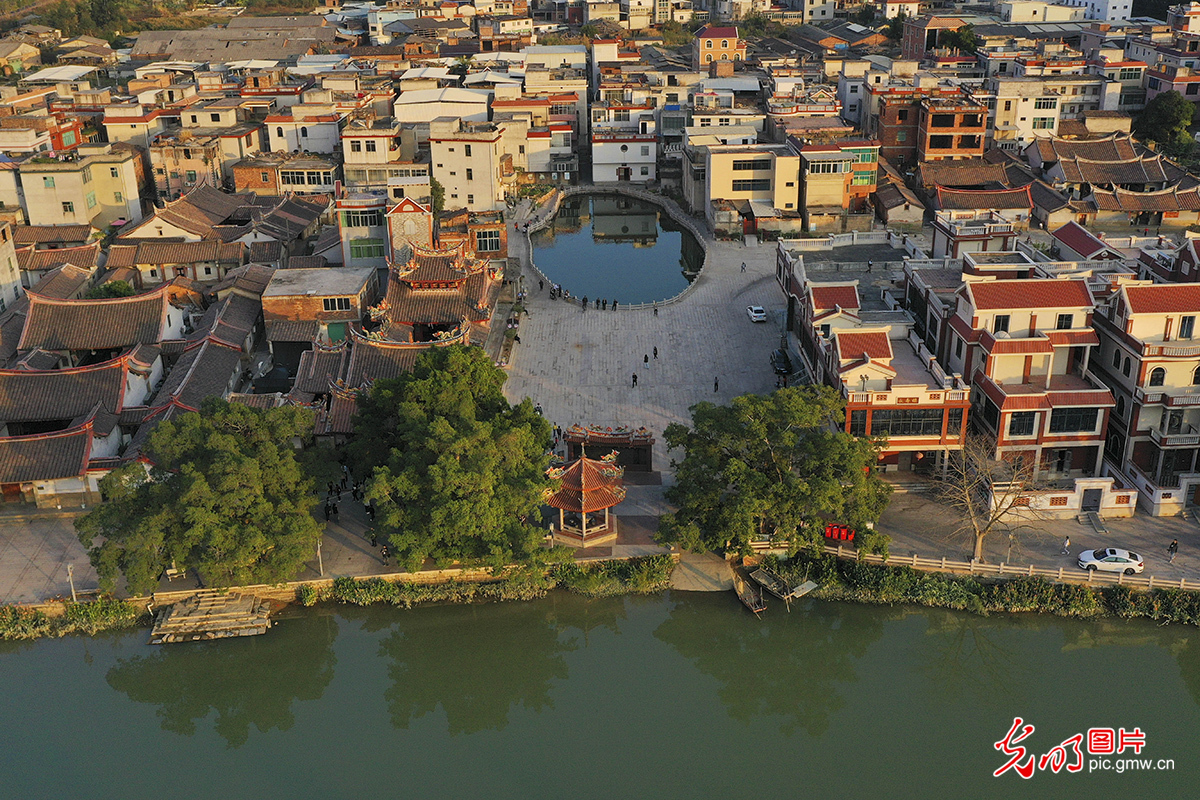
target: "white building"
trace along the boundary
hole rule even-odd
[[[1112,22],[1125,21],[1129,20],[1132,14],[1133,0],[1063,0],[1064,4],[1082,8],[1084,12],[1084,19]]]
[[[503,209],[505,205],[505,187],[514,177],[511,157],[505,158],[506,125],[484,122],[470,122],[456,118],[439,118],[430,123],[429,135],[430,153],[434,178],[441,183],[445,192],[444,205],[446,209],[465,208],[471,211],[489,211]]]
[[[592,142],[593,180],[598,183],[609,182],[624,182],[647,183],[657,180],[657,134],[628,131],[593,132]]]

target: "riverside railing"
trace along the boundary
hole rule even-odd
[[[1121,585],[1145,589],[1168,588],[1200,590],[1200,581],[1181,579],[1166,579],[1152,575],[1129,575],[1061,567],[1055,568],[1036,567],[1033,563],[1023,566],[1003,562],[991,563],[972,561],[958,561],[945,558],[924,558],[917,555],[884,558],[878,554],[862,554],[861,559],[869,563],[891,566],[906,566],[919,570],[954,574],[985,575],[1001,577],[1041,577],[1060,582],[1099,586]],[[823,552],[844,559],[856,559],[860,557],[857,549],[825,544]]]

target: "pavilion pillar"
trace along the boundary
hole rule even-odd
[[[609,514],[609,509],[607,506],[604,510],[605,519],[604,523],[606,532],[611,532],[611,528]]]
[[[564,531],[564,520],[565,516],[564,511],[561,507],[560,510],[560,518],[559,531]]]
[[[587,523],[587,515],[586,511],[582,511],[581,514],[581,541],[586,543]]]

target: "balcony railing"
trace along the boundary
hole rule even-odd
[[[1200,356],[1200,343],[1192,344],[1170,343],[1158,345],[1148,344],[1143,345],[1143,356],[1186,357],[1191,357]]]
[[[971,236],[994,235],[1000,233],[1010,233],[1015,229],[1011,223],[997,223],[974,220],[966,220],[962,221],[952,221],[950,225],[952,236]]]

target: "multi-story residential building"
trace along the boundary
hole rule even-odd
[[[417,157],[417,139],[415,130],[391,118],[360,117],[350,121],[342,131],[342,144],[341,148],[346,185],[352,191],[365,191],[386,190],[390,179],[404,172],[409,178],[415,166],[428,177],[428,164],[415,164]],[[423,202],[420,195],[418,201]]]
[[[746,61],[746,42],[740,39],[736,26],[721,26],[705,25],[696,32],[692,45],[692,69],[700,70],[717,61],[729,61],[733,62]]]
[[[623,182],[646,183],[657,180],[658,136],[653,132],[644,133],[632,131],[609,130],[594,132],[591,137],[592,147],[593,180],[597,182]]]
[[[1137,487],[1143,510],[1155,515],[1173,515],[1200,502],[1200,346],[1195,323],[1200,311],[1200,285],[1155,285],[1147,281],[1124,281],[1099,306],[1094,322],[1101,343],[1090,369],[1110,387],[1116,399],[1108,430],[1104,464],[1107,474],[1118,476]]]
[[[143,219],[140,195],[141,158],[136,149],[107,144],[87,144],[57,158],[31,158],[19,166],[25,201],[26,214],[30,224],[43,225],[86,223],[102,228],[112,224],[135,225]]]
[[[957,306],[946,327],[948,368],[964,376],[971,387],[975,426],[996,440],[996,456],[1030,459],[1040,479],[1067,479],[1099,476],[1107,431],[1108,416],[1115,403],[1111,392],[1092,377],[1089,367],[1093,348],[1100,343],[1092,326],[1093,300],[1084,279],[1036,279],[1002,280],[964,275],[965,282],[959,291]]]
[[[504,206],[506,189],[515,179],[513,158],[505,149],[505,126],[487,122],[473,123],[458,119],[439,118],[430,123],[430,153],[434,178],[442,184],[445,192],[445,207],[450,209],[463,207],[473,211],[501,210]]]
[[[315,154],[263,153],[238,161],[232,165],[234,191],[239,192],[249,191],[261,196],[281,196],[291,193],[317,193],[330,194],[334,192],[341,175],[341,168],[334,158]]]
[[[341,263],[347,267],[369,267],[380,269],[387,266],[389,233],[386,218],[389,200],[381,193],[359,193],[338,198],[335,202],[341,246]]]
[[[927,109],[922,105],[924,100],[962,101],[963,93],[956,87],[938,85],[928,76],[921,76],[918,84],[894,80],[867,83],[863,117],[865,135],[881,142],[880,155],[898,166],[918,163],[918,153],[922,140],[921,120],[923,113],[931,113],[936,106],[932,105]],[[944,136],[946,132],[938,131],[935,135]]]
[[[987,129],[988,110],[985,106],[968,101],[960,97],[926,97],[921,99],[918,117],[917,144],[917,160],[921,162],[949,159],[953,160],[983,156]]]
[[[947,33],[961,28],[966,22],[956,17],[924,16],[914,16],[904,20],[901,44],[902,58],[918,61],[922,60],[941,46],[941,37]]]
[[[0,222],[0,313],[5,309],[6,305],[19,299],[22,293],[22,284],[20,267],[16,252],[12,224],[8,222]]]
[[[1082,118],[1089,110],[1115,110],[1120,99],[1122,85],[1105,74],[1061,74],[1063,75],[1031,76],[994,75],[984,79],[982,87],[972,92],[972,98],[992,109],[989,132],[993,145],[1001,149],[1019,150],[1036,138],[1057,135],[1061,120]]]
[[[832,144],[805,144],[794,140],[790,142],[792,149],[800,154],[803,173],[801,207],[804,218],[804,229],[808,231],[823,229],[841,230],[840,220],[848,213],[860,213],[869,209],[869,195],[875,190],[877,183],[879,142],[870,140],[849,141]]]
[[[344,120],[340,114],[325,111],[309,114],[292,107],[270,115],[264,121],[267,134],[267,149],[271,151],[294,152],[309,152],[331,154],[338,151],[340,144],[340,133]]]
[[[933,222],[932,255],[936,258],[944,257],[959,258],[968,253],[1012,251],[1017,236],[1016,227],[1006,215],[996,210],[956,209],[936,211]],[[940,201],[952,206],[961,204],[957,202],[959,193],[955,192],[953,198],[941,196]],[[967,200],[966,204],[974,204],[975,200]],[[940,189],[939,196],[948,191]],[[977,193],[967,192],[968,197]]]
[[[224,184],[222,167],[223,159],[219,138],[213,136],[197,136],[188,131],[177,135],[164,134],[156,138],[149,151],[151,167],[157,194],[162,199],[176,199],[196,186],[205,185],[222,188]]]
[[[1120,22],[1129,20],[1133,7],[1132,0],[1062,0],[1066,5],[1081,8],[1083,12],[1083,19],[1098,20],[1108,22]]]
[[[326,345],[340,342],[347,338],[350,326],[362,321],[379,294],[377,270],[368,268],[276,269],[262,296],[262,308],[268,341],[275,363],[285,365],[294,375],[303,352],[312,349],[315,343]]]
[[[758,219],[753,210],[755,204],[773,216],[780,213],[801,220],[802,180],[800,155],[788,144],[753,144],[753,130],[688,129],[684,151],[683,190],[685,201],[693,211],[703,211],[713,230],[733,232],[733,225],[745,232],[755,232]]]

